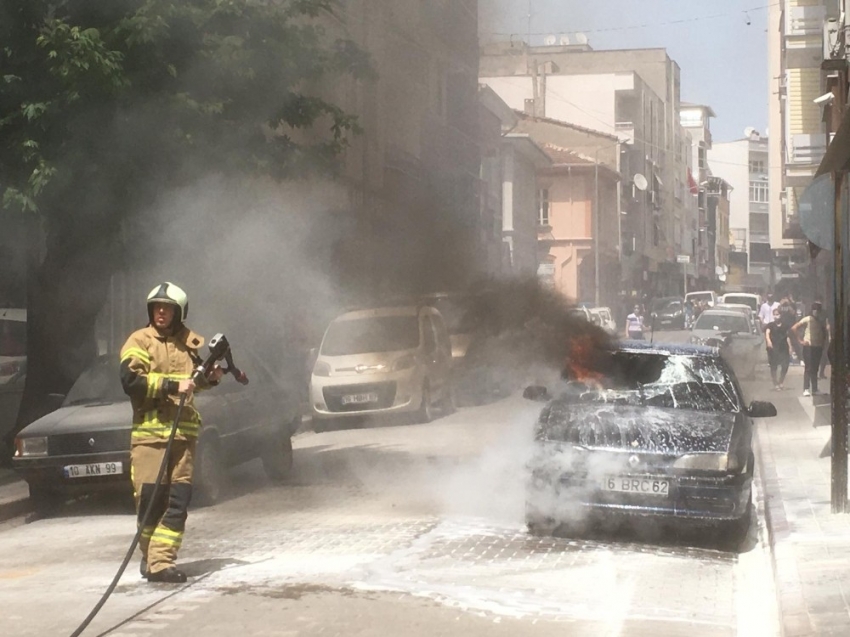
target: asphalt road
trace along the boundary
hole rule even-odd
[[[628,529],[576,539],[531,537],[524,530],[522,481],[531,428],[540,406],[515,397],[489,406],[464,410],[429,425],[395,426],[304,434],[296,439],[296,475],[288,485],[269,485],[256,462],[237,470],[228,499],[217,506],[191,512],[180,563],[192,577],[186,586],[150,585],[140,579],[134,559],[117,590],[86,634],[119,637],[194,633],[206,635],[448,635],[705,636],[777,634],[772,578],[759,518],[738,550],[720,549],[710,534]],[[7,637],[70,634],[106,588],[132,537],[135,523],[127,502],[112,498],[75,502],[51,519],[0,526],[0,632]]]

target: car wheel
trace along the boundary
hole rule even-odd
[[[293,462],[293,454],[292,441],[289,432],[281,429],[275,432],[267,442],[261,453],[261,459],[265,473],[269,479],[275,482],[280,482],[285,480],[291,473]]]
[[[420,424],[424,424],[432,422],[434,415],[430,386],[426,380],[422,388],[422,396],[420,406],[416,415],[416,421]]]
[[[225,470],[218,439],[211,436],[202,440],[198,447],[198,456],[196,465],[195,486],[195,494],[194,498],[199,506],[212,506],[220,500],[225,484]]]
[[[558,528],[558,524],[551,518],[528,518],[526,521],[526,526],[529,534],[538,537],[548,537],[553,535]]]
[[[456,403],[454,387],[447,382],[444,388],[444,395],[440,405],[442,414],[444,416],[450,415],[456,412]]]
[[[61,507],[64,502],[63,495],[46,487],[29,484],[29,498],[36,513],[42,516],[50,515],[56,512]]]

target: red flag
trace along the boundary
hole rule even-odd
[[[699,195],[699,187],[696,181],[693,176],[690,167],[687,171],[689,189],[692,195]]]

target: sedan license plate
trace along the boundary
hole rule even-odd
[[[123,462],[107,462],[105,463],[98,463],[75,465],[69,465],[64,467],[64,474],[66,478],[80,478],[113,475],[119,475],[123,473]]]
[[[365,404],[378,402],[378,394],[373,392],[374,393],[367,393],[346,395],[342,396],[341,401],[343,405],[361,404]]]
[[[662,497],[668,497],[670,494],[670,484],[668,480],[652,478],[641,478],[614,476],[610,476],[603,479],[602,490],[604,491],[624,493],[632,493],[640,495],[650,495]]]

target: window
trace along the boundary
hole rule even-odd
[[[751,159],[749,163],[749,172],[752,174],[765,174],[765,162],[762,160],[757,160]]]
[[[769,235],[769,214],[765,213],[751,213],[749,216],[750,233],[756,235]]]
[[[762,181],[750,181],[749,192],[750,202],[755,203],[769,203],[769,191],[768,182]]]
[[[750,263],[771,263],[771,251],[769,243],[760,243],[752,242],[750,246]]]
[[[707,161],[706,146],[705,142],[699,142],[698,155],[698,165],[699,169],[703,170],[707,168]]]
[[[548,226],[550,222],[550,208],[549,189],[539,189],[537,199],[538,207],[538,224],[544,226]]]

